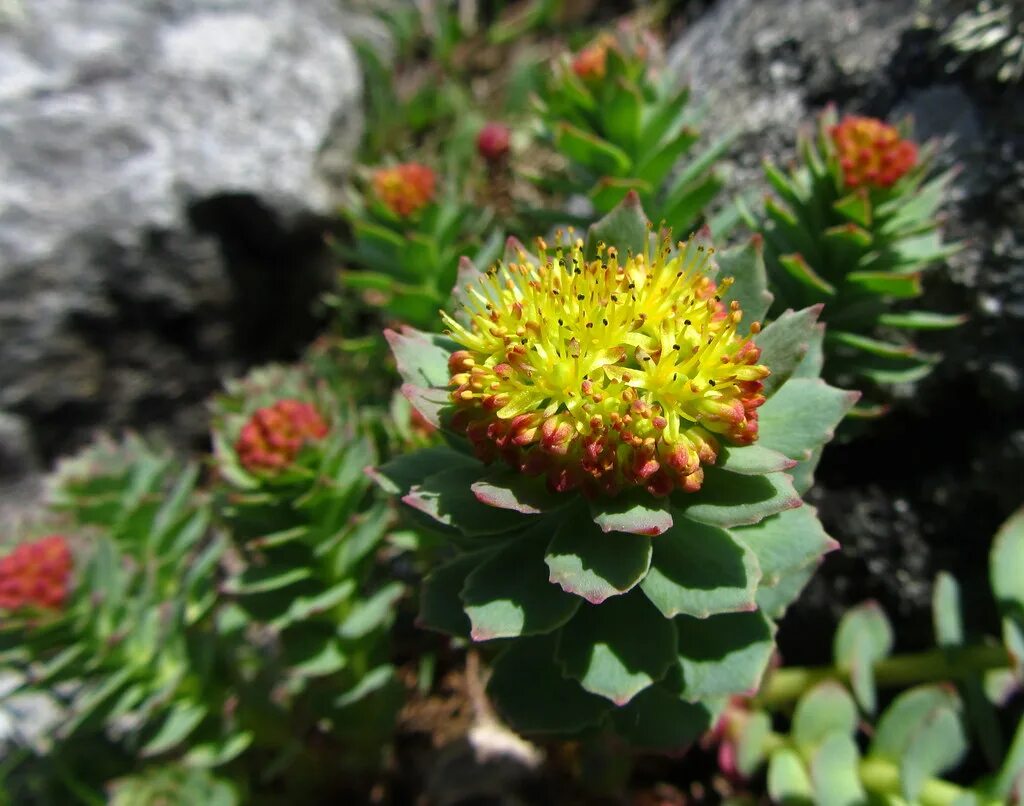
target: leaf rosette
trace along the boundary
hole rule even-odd
[[[862,387],[881,401],[885,385],[916,381],[929,373],[940,357],[918,349],[905,335],[909,332],[951,328],[963,323],[965,317],[906,309],[902,303],[922,295],[922,272],[938,265],[960,248],[942,241],[937,213],[954,174],[949,172],[933,177],[931,149],[921,149],[902,131],[877,119],[851,116],[839,121],[831,108],[820,119],[816,136],[799,139],[797,164],[787,172],[766,161],[763,171],[775,194],[766,198],[763,213],[755,214],[741,205],[745,221],[764,236],[766,262],[775,299],[771,314],[778,315],[784,308],[824,304],[823,318],[829,327],[825,342],[825,377],[838,385]],[[877,402],[855,407],[854,416],[877,416],[887,409]]]
[[[606,723],[638,745],[681,746],[708,727],[724,697],[756,688],[773,650],[774,623],[834,543],[801,499],[820,448],[857,397],[819,380],[821,333],[816,308],[786,313],[766,327],[739,328],[742,317],[761,318],[770,304],[758,243],[716,253],[702,236],[672,250],[655,241],[635,194],[591,229],[585,243],[532,255],[511,241],[504,261],[487,273],[473,275],[467,263],[446,336],[406,329],[387,333],[411,403],[445,435],[446,443],[396,458],[372,472],[381,487],[403,497],[412,519],[449,537],[457,552],[426,577],[420,617],[425,626],[480,642],[501,641],[488,691],[511,724],[525,732],[571,734]],[[513,420],[539,414],[534,432],[499,444]],[[687,462],[659,477],[682,444]],[[591,438],[606,441],[594,463]],[[471,369],[486,369],[476,389]],[[515,380],[520,396],[500,383]]]

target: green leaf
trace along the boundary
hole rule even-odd
[[[185,741],[192,732],[196,729],[207,714],[205,705],[188,702],[181,702],[173,705],[155,734],[138,750],[143,757],[159,755],[173,749]]]
[[[891,626],[884,612],[876,602],[866,602],[846,612],[841,619],[835,635],[833,651],[836,665],[849,671],[852,689],[859,704],[867,713],[874,713],[877,704],[874,674],[874,665],[891,653],[894,638]]]
[[[690,494],[678,494],[673,497],[674,506],[688,518],[703,523],[728,528],[734,526],[754,524],[767,517],[782,511],[800,506],[802,502],[792,486],[790,477],[782,473],[773,473],[760,476],[741,475],[727,472],[713,467],[706,467],[704,471],[704,481],[700,491]],[[769,446],[778,449],[777,445]]]
[[[206,742],[190,746],[188,753],[182,758],[185,764],[201,768],[211,768],[226,764],[235,759],[250,746],[254,738],[254,734],[249,731],[232,735],[221,741]]]
[[[849,735],[834,734],[827,737],[812,757],[810,767],[815,806],[864,806],[869,802],[859,777],[859,753],[855,742]]]
[[[642,594],[635,592],[610,599],[599,605],[584,605],[561,630],[556,657],[567,675],[577,680],[585,690],[606,698],[620,706],[627,703],[640,692],[662,678],[677,661],[676,631],[671,621],[663,618]]]
[[[654,541],[650,570],[641,583],[641,590],[667,619],[681,614],[702,618],[718,613],[753,610],[754,594],[761,575],[754,555],[727,530],[678,517],[672,529]]]
[[[568,594],[549,582],[544,560],[545,551],[549,538],[546,529],[542,527],[533,533],[509,541],[486,558],[467,577],[460,594],[471,625],[470,637],[476,642],[548,633],[566,623],[576,612],[581,602],[580,598]]]
[[[846,218],[865,228],[870,228],[872,223],[872,215],[873,211],[867,191],[862,188],[840,199],[833,204],[834,209]]]
[[[530,517],[511,510],[495,508],[482,503],[473,493],[471,485],[480,478],[480,467],[474,464],[455,467],[433,474],[412,487],[402,499],[404,503],[444,525],[456,528],[468,536],[492,535],[517,529],[530,525]]]
[[[993,784],[993,795],[1009,800],[1009,796],[1015,785],[1019,788],[1022,774],[1024,774],[1024,720],[1021,720],[1018,725],[1009,751],[1005,758]]]
[[[392,496],[402,496],[409,492],[412,486],[441,470],[454,467],[476,467],[483,474],[483,465],[467,456],[449,448],[425,448],[410,454],[402,454],[379,467],[368,469],[367,472],[384,492]]]
[[[835,428],[859,397],[859,393],[841,390],[830,386],[820,379],[790,379],[759,410],[759,443],[799,461],[809,458],[814,449],[833,438]]]
[[[650,536],[660,535],[672,526],[672,517],[666,499],[653,499],[650,495],[643,493],[622,494],[613,500],[590,501],[591,514],[595,523],[606,533],[625,533]]]
[[[883,271],[860,271],[847,274],[846,283],[857,290],[885,296],[897,299],[906,299],[920,296],[922,289],[920,276],[916,274],[909,274],[901,275]]]
[[[384,664],[373,669],[359,677],[354,686],[334,699],[334,707],[340,709],[350,706],[383,689],[395,681],[395,668],[388,664]]]
[[[640,128],[643,100],[636,88],[620,77],[615,83],[602,115],[606,133],[613,142],[628,150],[635,147]]]
[[[629,591],[647,574],[651,562],[652,542],[649,537],[624,533],[606,533],[584,518],[564,517],[559,525],[544,558],[550,572],[550,582],[561,587],[565,591],[595,604]]]
[[[822,743],[829,735],[838,734],[851,738],[856,731],[858,718],[856,705],[843,686],[836,682],[826,681],[815,686],[798,701],[794,712],[791,733],[794,740],[803,750],[808,751]]]
[[[899,765],[903,795],[912,802],[916,801],[922,787],[927,780],[956,766],[968,749],[967,742],[960,716],[960,701],[952,691],[938,686],[920,686],[900,695],[881,717],[869,753],[887,758]]]
[[[732,131],[719,138],[693,160],[685,164],[667,188],[665,199],[665,209],[677,208],[683,200],[693,192],[689,188],[709,171],[718,160],[722,158],[736,140],[738,131]]]
[[[563,154],[571,160],[599,174],[606,174],[614,176],[622,176],[630,172],[632,162],[629,157],[621,148],[595,135],[578,128],[562,120],[555,129],[555,146]]]
[[[293,627],[285,632],[281,642],[292,683],[307,678],[325,677],[334,674],[347,666],[348,662],[339,645],[339,641],[328,626],[321,624],[306,623]]]
[[[651,686],[640,693],[626,705],[615,710],[612,714],[615,730],[635,747],[662,751],[681,750],[713,727],[716,716],[705,703],[694,704],[684,701],[667,686],[659,683]]]
[[[786,255],[780,255],[778,259],[779,263],[789,275],[803,285],[828,297],[836,296],[836,288],[817,273],[800,253],[794,253]]]
[[[787,470],[796,466],[797,462],[780,453],[756,444],[745,446],[732,446],[724,445],[720,448],[715,466],[717,468],[742,475],[762,475]]]
[[[465,612],[460,593],[470,573],[474,570],[491,554],[492,550],[488,549],[483,551],[461,554],[448,562],[437,567],[424,579],[421,592],[419,616],[417,622],[420,626],[458,637],[468,636],[471,630],[471,625]]]
[[[783,617],[787,608],[796,600],[818,568],[819,562],[813,561],[806,566],[784,572],[774,585],[763,585],[758,588],[756,596],[757,607],[770,618],[778,620]]]
[[[755,556],[762,575],[760,585],[774,585],[779,583],[786,572],[805,567],[826,553],[838,548],[838,543],[825,532],[818,518],[816,508],[806,504],[801,507],[784,511],[763,520],[758,524],[734,529],[733,533]]]
[[[528,476],[506,469],[488,470],[486,476],[471,485],[471,490],[479,501],[488,506],[515,511],[521,514],[538,514],[554,510],[567,505],[572,500],[571,496],[561,495],[551,492],[542,478]]]
[[[1015,512],[999,529],[994,539],[990,555],[990,581],[994,596],[1004,614],[1024,618],[1024,506]]]
[[[920,311],[901,313],[884,313],[879,318],[879,322],[883,325],[896,328],[920,330],[939,330],[955,328],[967,322],[969,317],[965,315],[951,315]]]
[[[457,349],[457,345],[440,335],[422,332],[410,327],[403,327],[401,331],[385,330],[384,334],[395,358],[399,373],[405,382],[420,387],[436,387],[447,389],[449,382],[448,359],[451,353]]]
[[[353,579],[346,579],[341,582],[325,590],[320,590],[313,595],[297,597],[291,600],[284,614],[272,621],[270,626],[275,629],[283,629],[291,624],[307,620],[325,613],[340,603],[350,598],[355,591],[357,585]]]
[[[623,255],[644,253],[648,243],[649,224],[641,206],[639,197],[634,191],[630,191],[619,205],[604,217],[590,227],[587,234],[585,252],[588,259],[596,258],[598,244],[603,243],[609,246],[613,246]]]
[[[826,340],[835,343],[856,349],[881,358],[912,358],[918,355],[917,351],[913,346],[902,344],[894,344],[853,333],[829,329],[826,334]]]
[[[679,615],[674,620],[678,635],[679,662],[684,676],[684,698],[692,702],[719,696],[756,693],[774,649],[773,630],[767,619],[759,612],[723,613],[702,619]]]
[[[953,576],[943,571],[937,575],[933,588],[932,605],[933,625],[937,645],[944,648],[954,648],[962,645],[965,637],[961,611],[959,585]]]
[[[705,209],[714,199],[725,185],[725,181],[717,172],[710,174],[699,181],[682,188],[682,196],[671,206],[663,206],[665,219],[679,236],[692,232]]]
[[[766,753],[769,748],[772,727],[770,715],[762,711],[754,711],[747,716],[742,725],[742,731],[736,743],[736,768],[741,775],[747,778],[752,777],[765,760]]]
[[[802,761],[797,753],[791,749],[785,747],[772,754],[768,764],[767,783],[768,792],[772,802],[782,804],[782,806],[810,806],[814,803],[811,781]]]
[[[622,178],[602,177],[588,193],[595,208],[598,212],[610,211],[617,205],[622,202],[627,193],[632,190],[643,196],[653,191],[649,184],[637,178]]]
[[[652,185],[658,186],[670,172],[677,161],[691,148],[698,138],[698,133],[691,128],[684,128],[674,136],[663,141],[658,147],[645,151],[634,168],[634,173]],[[669,220],[670,225],[674,224]]]
[[[282,589],[298,583],[312,576],[312,570],[308,568],[300,568],[273,566],[256,567],[251,565],[237,578],[226,582],[224,586],[226,592],[232,595],[243,596],[265,593]]]
[[[720,268],[721,277],[733,277],[734,281],[725,296],[727,301],[737,300],[747,322],[763,321],[773,298],[768,289],[768,282],[763,255],[763,241],[758,235],[744,245],[716,251],[716,261]]]
[[[547,635],[514,641],[495,662],[487,688],[489,697],[503,717],[513,728],[522,733],[573,734],[600,723],[611,708],[607,700],[586,692],[574,681],[563,677],[555,661],[555,636]]]
[[[764,381],[764,394],[769,397],[788,380],[801,363],[816,332],[816,325],[822,309],[820,304],[797,311],[787,310],[757,335],[754,340],[762,352],[759,362],[770,369],[771,373]]]
[[[357,601],[338,627],[338,634],[345,639],[354,640],[364,637],[389,625],[394,616],[396,605],[406,591],[402,582],[393,582],[384,586],[371,595]]]

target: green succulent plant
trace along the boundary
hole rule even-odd
[[[950,574],[940,574],[934,588],[933,609],[936,650],[893,657],[894,633],[886,615],[876,603],[868,602],[845,613],[834,638],[834,667],[818,669],[782,668],[770,674],[761,692],[750,701],[734,700],[716,730],[727,774],[746,780],[767,766],[767,789],[772,802],[843,803],[973,804],[983,806],[1018,802],[1024,793],[1024,723],[1018,724],[1008,746],[996,712],[1022,684],[1020,630],[1024,608],[1024,511],[1017,512],[1001,529],[992,548],[990,582],[1004,621],[1003,642],[967,642],[958,583]],[[973,739],[991,772],[968,786],[941,778],[965,762]],[[775,731],[769,709],[784,710],[796,700],[787,734]],[[905,687],[879,714],[877,687]],[[856,740],[862,732],[871,737],[866,746]]]
[[[951,72],[967,66],[978,75],[1002,83],[1019,83],[1024,77],[1024,11],[1019,4],[1005,0],[921,0],[925,26],[939,31],[939,44],[951,48],[954,56],[949,65]]]
[[[21,672],[24,684],[9,695],[35,690],[56,700],[61,716],[52,738],[56,743],[82,737],[107,738],[138,757],[147,758],[182,751],[191,764],[211,766],[229,761],[247,747],[252,736],[221,713],[230,693],[223,685],[215,621],[217,566],[226,547],[223,539],[212,532],[209,501],[196,490],[198,467],[182,464],[134,437],[118,444],[107,440],[61,464],[52,482],[52,506],[62,514],[74,557],[63,603],[46,612],[20,611],[5,614],[0,625],[0,664]]]
[[[816,136],[799,138],[799,161],[788,173],[766,161],[764,172],[776,195],[766,198],[763,213],[756,214],[740,204],[748,225],[763,235],[770,284],[775,297],[773,316],[788,306],[823,304],[822,320],[829,326],[825,341],[825,376],[831,383],[865,390],[873,398],[856,407],[854,415],[875,416],[887,410],[879,400],[886,385],[918,380],[932,370],[940,357],[917,349],[906,336],[907,331],[951,328],[963,323],[965,317],[906,309],[902,302],[922,295],[922,273],[940,264],[960,247],[942,242],[937,214],[952,177],[951,171],[931,179],[931,158],[892,127],[872,118],[847,117],[840,123],[831,108],[820,119]]]
[[[234,806],[241,802],[236,788],[230,782],[214,777],[209,770],[177,764],[167,764],[148,769],[141,773],[123,777],[108,784],[109,806],[195,806],[199,804],[206,806]]]
[[[323,385],[316,385],[302,369],[274,366],[255,371],[233,383],[214,402],[213,437],[216,470],[220,480],[215,487],[217,515],[230,532],[237,553],[221,592],[230,603],[221,621],[224,630],[245,636],[247,649],[238,660],[238,671],[251,686],[270,686],[278,719],[291,720],[294,735],[301,735],[295,724],[304,719],[346,742],[355,757],[360,749],[372,755],[379,752],[395,715],[397,687],[389,657],[389,630],[397,603],[405,591],[402,583],[382,581],[375,573],[375,555],[383,545],[393,518],[387,502],[375,499],[363,469],[376,461],[374,442],[362,420]]]
[[[689,156],[700,138],[696,113],[688,106],[689,88],[676,86],[670,75],[657,77],[647,60],[652,47],[638,38],[605,34],[573,58],[566,56],[558,63],[546,92],[534,102],[539,116],[540,134],[567,161],[566,173],[532,177],[545,191],[588,197],[598,217],[608,213],[632,190],[636,192],[653,221],[670,223],[679,236],[691,233],[703,220],[704,212],[724,186],[724,175],[714,165],[732,144],[732,135],[718,140],[696,156]],[[711,227],[717,236],[725,233],[734,217],[731,213],[718,218]],[[689,157],[677,172],[672,172],[679,162]],[[567,220],[564,213],[557,214],[557,221]]]
[[[408,330],[387,333],[412,404],[444,434],[447,443],[395,458],[374,471],[379,485],[404,499],[413,522],[448,539],[453,552],[424,581],[420,619],[425,626],[500,649],[487,690],[512,727],[529,733],[574,734],[607,724],[637,746],[680,747],[708,728],[728,695],[756,689],[774,649],[775,621],[798,594],[824,553],[835,546],[800,495],[810,485],[814,456],[857,397],[819,380],[821,333],[816,308],[786,313],[764,329],[752,323],[749,337],[738,334],[740,316],[762,317],[770,302],[757,243],[718,253],[701,237],[673,249],[668,239],[653,239],[636,194],[628,194],[622,205],[591,229],[587,239],[532,256],[512,240],[503,261],[485,274],[463,275],[447,336]],[[735,280],[712,280],[718,266]]]
[[[341,286],[359,291],[371,307],[379,309],[387,318],[421,327],[437,326],[437,309],[443,305],[454,282],[459,255],[476,253],[481,247],[482,234],[492,221],[488,208],[469,204],[454,176],[438,177],[432,169],[417,162],[375,169],[360,192],[351,192],[341,212],[351,229],[351,241],[333,240],[334,250],[346,265],[341,275]]]

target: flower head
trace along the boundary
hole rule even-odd
[[[379,168],[373,175],[373,189],[379,200],[395,214],[404,218],[411,216],[432,201],[435,193],[436,175],[429,167],[419,163],[411,162],[388,168]]]
[[[28,607],[46,609],[59,609],[63,604],[67,595],[69,578],[72,567],[72,556],[66,541],[62,536],[53,535],[17,546],[13,551],[0,559],[0,610],[16,610]]]
[[[837,150],[845,184],[850,188],[866,187],[886,188],[891,186],[909,171],[917,162],[918,151],[915,143],[901,138],[896,128],[874,118],[849,116],[836,125],[831,127],[829,133]]]
[[[291,399],[287,399],[257,410],[242,428],[235,447],[241,463],[246,469],[253,472],[282,470],[294,462],[303,446],[326,435],[329,428],[312,404]]]
[[[614,494],[627,487],[642,487],[656,495],[700,489],[703,479],[702,465],[716,461],[720,439],[747,445],[757,438],[757,407],[764,402],[761,382],[770,372],[758,363],[760,348],[738,332],[742,315],[737,302],[726,308],[719,296],[732,280],[717,286],[710,276],[712,251],[693,239],[673,256],[667,243],[653,256],[641,254],[620,260],[614,248],[601,248],[596,260],[585,259],[582,241],[549,254],[543,243],[539,262],[521,252],[518,263],[499,265],[466,290],[466,325],[444,314],[452,338],[463,347],[449,357],[454,408],[452,426],[466,433],[482,461],[504,460],[523,473],[547,475],[550,486],[558,492],[579,487],[589,494]]]
[[[476,141],[478,153],[488,162],[495,163],[505,158],[510,151],[510,132],[507,126],[496,122],[488,122],[480,131]]]
[[[605,77],[607,68],[607,55],[608,49],[615,41],[610,37],[602,37],[580,51],[573,60],[572,69],[577,76],[585,81],[590,80],[599,81]]]

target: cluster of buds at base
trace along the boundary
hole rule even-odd
[[[525,256],[484,276],[466,292],[468,327],[443,313],[452,338],[464,348],[450,355],[452,428],[467,435],[477,456],[486,463],[502,459],[521,473],[547,476],[549,486],[558,493],[577,488],[589,495],[611,495],[638,486],[659,497],[678,489],[695,493],[703,482],[702,465],[716,462],[720,439],[746,446],[757,439],[757,409],[765,400],[762,381],[770,371],[758,363],[761,349],[737,331],[743,314],[735,302],[727,309],[720,299],[730,280],[718,286],[708,275],[712,250],[692,239],[673,256],[667,243],[653,258],[641,253],[620,262],[615,248],[601,249],[596,259],[586,260],[581,240],[549,256],[543,245],[538,262]]]
[[[256,411],[242,428],[235,449],[241,463],[250,472],[280,471],[293,464],[303,447],[309,442],[323,438],[328,432],[329,428],[315,407],[308,403],[296,400],[286,399]]]
[[[413,215],[433,201],[436,188],[436,176],[433,170],[421,163],[412,162],[379,169],[374,172],[372,181],[374,193],[381,203],[397,216],[407,218]]]
[[[72,568],[72,556],[64,536],[52,535],[17,546],[12,552],[0,559],[0,610],[19,610],[23,608],[58,609],[63,605],[67,595],[69,579]]]
[[[607,70],[607,62],[608,48],[615,45],[614,40],[610,35],[604,35],[597,40],[580,51],[572,61],[572,70],[577,76],[585,81],[600,81],[605,77]]]
[[[854,116],[847,116],[838,124],[830,127],[829,134],[836,148],[845,185],[850,188],[866,187],[887,188],[893,185],[917,164],[918,150],[915,143],[901,138],[899,131],[894,127],[874,118]]]

